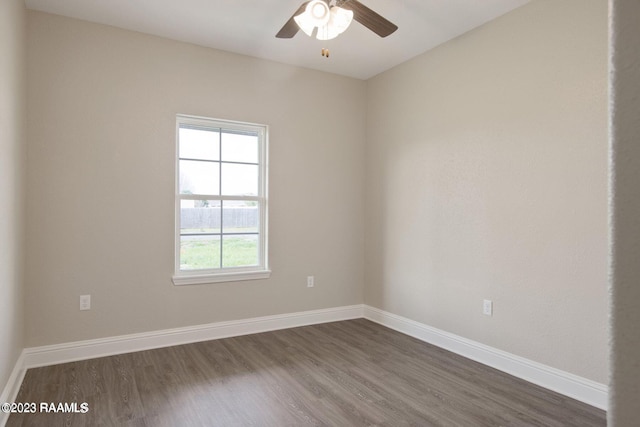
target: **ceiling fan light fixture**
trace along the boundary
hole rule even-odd
[[[296,23],[308,36],[312,36],[315,27],[320,28],[326,26],[330,20],[331,14],[329,7],[323,0],[312,0],[307,5],[304,12],[294,17]]]
[[[336,37],[347,29],[353,20],[353,11],[344,9],[333,5],[330,12],[330,18],[327,24],[318,30],[316,38],[320,40],[329,40]]]
[[[276,35],[277,38],[289,39],[295,36],[298,31],[302,29],[311,38],[318,27],[316,37],[322,40],[327,40],[335,37],[345,31],[354,19],[380,37],[387,37],[397,30],[398,26],[386,19],[357,0],[313,0],[304,1],[287,21]],[[345,8],[338,6],[338,4],[347,6]]]

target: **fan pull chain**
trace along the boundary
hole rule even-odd
[[[322,47],[321,52],[322,56],[328,58],[329,58],[329,49],[323,48]]]

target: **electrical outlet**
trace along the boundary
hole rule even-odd
[[[80,310],[82,311],[91,309],[91,295],[81,295],[80,298]]]
[[[310,288],[315,286],[314,281],[314,276],[308,276],[307,279],[307,287],[309,287]]]
[[[492,316],[493,308],[493,304],[491,300],[489,300],[485,299],[483,302],[483,314],[488,316]]]

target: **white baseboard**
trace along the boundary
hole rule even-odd
[[[309,325],[361,318],[363,317],[363,305],[353,305],[340,307],[230,321],[141,333],[37,347],[24,348],[0,397],[0,403],[15,401],[27,369],[75,361],[164,347],[271,331]],[[5,425],[9,415],[0,411],[0,427]]]
[[[38,347],[24,349],[0,397],[0,402],[14,402],[27,369],[69,362],[151,349],[231,337],[336,321],[364,318],[484,364],[525,380],[599,408],[606,410],[608,390],[606,386],[572,374],[508,353],[376,308],[364,305],[348,306],[231,321],[142,333]],[[6,424],[7,414],[0,413],[0,427]]]
[[[0,396],[0,403],[11,402],[15,402],[18,393],[26,372],[26,368],[24,368],[24,351],[23,351],[16,362],[8,380]],[[10,414],[0,411],[0,426],[5,426]]]
[[[601,409],[607,410],[608,402],[608,387],[602,384],[556,369],[482,344],[423,324],[376,308],[364,305],[364,318],[424,341],[530,382]]]
[[[359,318],[363,318],[363,305],[355,305],[341,307],[275,315],[186,327],[134,334],[31,348],[25,348],[24,353],[24,368],[30,368],[44,366],[138,351],[257,333],[315,324]]]

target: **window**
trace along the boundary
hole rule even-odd
[[[176,263],[173,281],[176,285],[269,278],[269,273],[267,262],[267,203],[266,170],[267,126],[177,115],[176,227]]]

